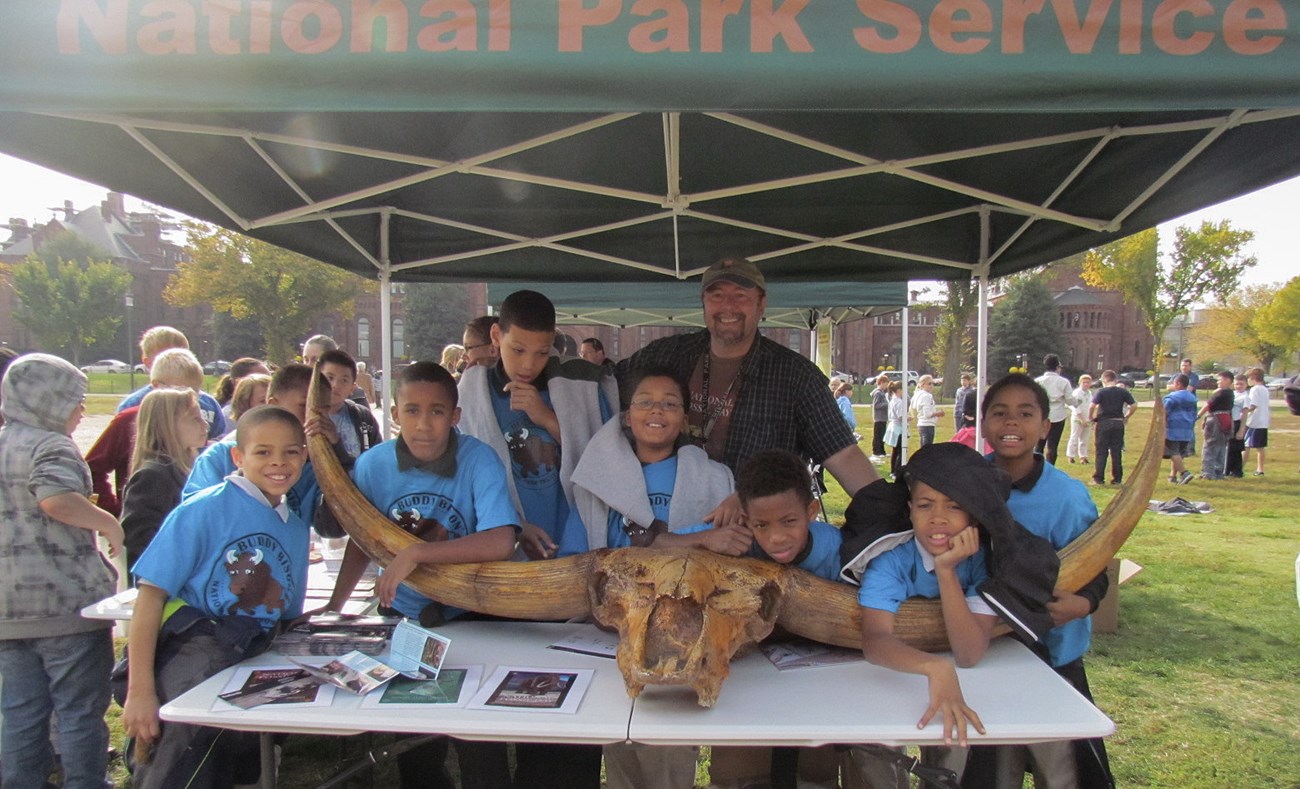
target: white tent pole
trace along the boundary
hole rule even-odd
[[[980,209],[980,260],[976,272],[978,286],[977,349],[975,439],[977,451],[983,452],[981,411],[984,392],[987,386],[988,364],[987,348],[988,338],[988,282],[990,239],[990,207],[984,204]]]
[[[394,373],[392,351],[391,263],[390,258],[390,227],[391,209],[385,208],[380,215],[380,267],[379,271],[381,324],[382,328],[381,341],[381,358],[383,373],[381,385],[376,392],[382,423],[382,435],[386,440],[390,435],[390,413],[388,392],[392,391],[392,384]]]
[[[900,369],[901,393],[905,411],[902,427],[901,463],[906,464],[908,456],[910,429],[908,374],[910,368],[909,359],[910,291],[907,303],[902,307],[902,346],[901,351],[902,363]]]

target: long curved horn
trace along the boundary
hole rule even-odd
[[[585,584],[595,555],[590,553],[560,559],[535,562],[493,562],[418,566],[405,582],[422,594],[447,605],[503,617],[546,620],[565,619],[588,615],[590,606]],[[421,541],[392,523],[370,504],[343,469],[329,441],[318,434],[308,439],[308,447],[316,478],[329,507],[352,540],[373,560],[386,566],[397,552]],[[308,414],[323,413],[328,397],[328,381],[316,371],[309,394]]]
[[[1059,551],[1061,561],[1056,587],[1076,592],[1103,571],[1135,527],[1145,511],[1159,474],[1163,447],[1165,416],[1162,400],[1157,396],[1154,401],[1150,428],[1141,456],[1122,488],[1095,522],[1072,542]],[[792,571],[779,616],[779,624],[788,631],[817,641],[852,648],[861,647],[860,615],[856,587],[824,580],[803,572]],[[919,649],[934,652],[948,647],[939,600],[914,600],[905,601],[895,620],[895,632],[901,640]],[[1004,627],[999,633],[1010,632]]]

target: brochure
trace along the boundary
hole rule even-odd
[[[761,644],[760,649],[773,665],[780,671],[823,667],[866,660],[860,650],[837,647],[802,639],[796,640]]]
[[[468,709],[511,710],[525,712],[543,712],[576,713],[594,674],[594,669],[567,669],[499,666],[469,704]]]
[[[434,705],[464,707],[473,693],[478,689],[483,673],[483,665],[466,666],[444,666],[436,679],[414,679],[403,676],[396,677],[379,691],[365,696],[360,704],[364,708],[389,708],[422,707]]]
[[[302,669],[316,679],[363,696],[399,675],[396,670],[381,662],[360,652],[353,651],[321,667],[311,666],[295,661]]]
[[[391,655],[387,663],[395,670],[408,677],[436,679],[450,644],[450,639],[414,624],[409,619],[404,619],[394,628],[391,645]]]
[[[332,702],[334,690],[333,686],[322,686],[319,680],[299,666],[244,666],[237,668],[215,704],[214,709],[225,708],[223,702],[242,709],[247,709],[265,704],[327,706]]]
[[[547,648],[607,658],[615,658],[619,637],[617,633],[601,629],[589,624],[579,628],[551,644]]]
[[[388,648],[389,640],[395,626],[403,620],[399,617],[364,616],[331,613],[314,616],[277,636],[273,644],[274,651],[284,655],[300,656],[307,655],[342,655],[352,651],[357,651],[373,656],[381,653]]]

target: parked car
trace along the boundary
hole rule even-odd
[[[102,359],[81,367],[81,371],[85,373],[130,373],[131,367],[125,362],[114,359]]]
[[[915,371],[908,371],[906,381],[909,388],[914,387],[919,380],[919,374]],[[891,382],[903,380],[901,371],[893,370],[883,371]]]
[[[1157,378],[1157,376],[1150,376],[1136,380],[1134,386],[1142,388],[1151,388],[1153,384],[1153,378]],[[1159,389],[1163,391],[1168,388],[1169,383],[1171,376],[1166,374],[1158,375],[1158,380],[1157,384]]]
[[[203,365],[203,371],[205,375],[223,375],[229,372],[231,367],[231,363],[224,360],[217,360]]]
[[[1271,380],[1267,380],[1265,385],[1269,391],[1282,391],[1285,387],[1292,379],[1291,377],[1271,377]]]
[[[1142,373],[1128,371],[1130,372],[1122,372],[1117,374],[1117,382],[1122,384],[1127,388],[1133,388],[1138,385],[1139,379],[1145,377]],[[1094,386],[1100,385],[1100,374],[1094,377]]]
[[[141,363],[139,363],[134,366],[134,372],[142,374],[146,374],[149,372],[145,365]]]

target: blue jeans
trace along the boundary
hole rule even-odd
[[[111,630],[106,628],[71,635],[32,639],[0,640],[0,674],[3,678],[0,702],[4,722],[0,730],[0,779],[6,789],[42,789],[54,766],[49,733],[52,713],[57,713],[58,741],[62,763],[64,789],[106,789],[109,735],[104,718],[110,700],[109,679],[114,660]]]

